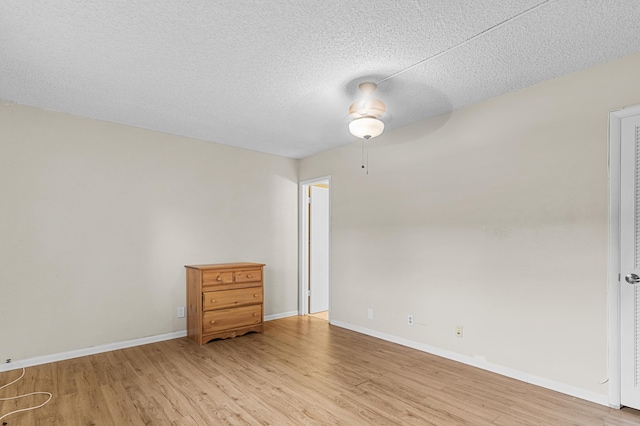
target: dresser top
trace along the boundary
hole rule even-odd
[[[251,268],[262,267],[266,265],[261,263],[243,262],[239,262],[237,263],[231,263],[213,264],[191,265],[185,265],[186,268],[201,270],[214,270],[219,269],[242,268]]]

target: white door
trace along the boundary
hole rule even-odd
[[[309,239],[309,288],[310,292],[309,309],[309,313],[314,313],[327,311],[329,306],[329,290],[328,286],[329,256],[329,191],[328,187],[312,185],[310,189]]]
[[[640,253],[640,114],[621,119],[621,206],[620,226],[621,256],[620,302],[621,372],[621,403],[625,406],[640,409]]]

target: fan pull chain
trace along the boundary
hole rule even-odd
[[[366,173],[368,176],[369,172],[369,153],[368,144],[367,145],[365,150],[366,152]],[[366,142],[367,143],[368,143],[368,139]]]
[[[361,160],[362,165],[361,168],[365,169],[367,176],[369,173],[369,162],[368,145],[365,150],[365,143],[369,140],[367,139],[363,139],[362,142],[362,162]],[[366,155],[365,153],[366,150]]]

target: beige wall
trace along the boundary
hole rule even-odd
[[[369,176],[361,173],[359,142],[300,161],[300,180],[332,175],[332,236],[331,315],[334,320],[417,342],[599,394],[606,394],[607,362],[607,262],[608,186],[607,167],[608,111],[640,102],[640,54],[636,54],[391,132],[371,141]],[[456,324],[465,327],[462,340],[454,335]],[[416,326],[407,326],[407,314],[414,314]],[[367,307],[374,307],[374,320],[367,320]]]
[[[177,318],[176,307],[185,305],[185,264],[239,261],[265,262],[265,315],[297,311],[297,161],[251,151],[17,105],[0,105],[0,359],[22,359],[183,330],[186,320]]]

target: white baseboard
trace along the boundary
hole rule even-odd
[[[295,316],[299,315],[299,313],[296,309],[296,311],[292,311],[276,314],[274,314],[268,315],[264,317],[264,321],[269,321],[288,317]]]
[[[188,334],[185,330],[165,334],[152,336],[119,342],[102,345],[60,353],[35,357],[21,360],[15,360],[10,363],[0,364],[0,372],[7,371],[55,362],[90,355],[142,345],[184,337]]]
[[[450,351],[358,326],[331,319],[330,324],[387,341],[459,362],[545,388],[606,406],[609,406],[607,395],[596,393],[510,368],[490,363],[484,360],[467,356]],[[14,361],[4,364],[0,364],[0,372],[49,363],[116,350],[184,337],[187,335],[186,330],[108,344],[82,349]],[[265,316],[265,321],[269,321],[298,315],[298,310]]]
[[[85,356],[152,343],[188,336],[186,330],[170,333],[108,344],[53,354],[41,356],[20,360],[14,360],[10,363],[0,364],[0,372],[2,372],[39,365]],[[298,315],[298,311],[292,311],[265,316],[264,320],[268,321]]]
[[[369,329],[335,320],[331,320],[330,324],[338,327],[343,328],[411,348],[469,365],[538,386],[605,406],[609,406],[607,395],[597,393],[548,379],[532,375],[528,373],[499,365],[490,363],[484,360],[457,353],[432,346]]]

